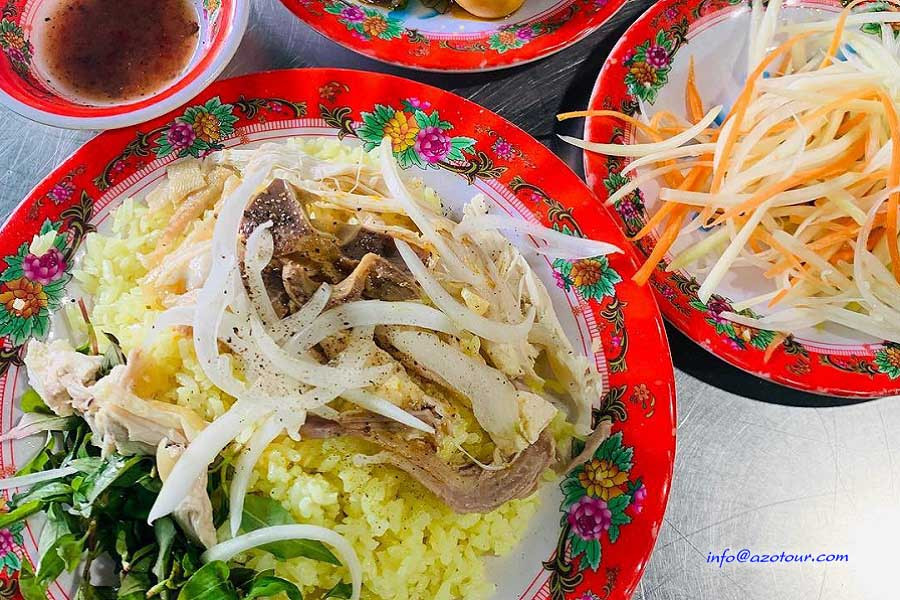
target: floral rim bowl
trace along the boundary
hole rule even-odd
[[[35,46],[37,26],[53,0],[6,0],[0,13],[0,103],[27,118],[54,126],[75,129],[110,129],[139,123],[161,115],[184,103],[213,81],[221,72],[235,53],[245,30],[249,14],[250,0],[191,0],[199,18],[199,41],[191,60],[178,77],[153,95],[137,100],[112,104],[96,105],[82,103],[68,98],[48,84],[35,57],[41,48]]]
[[[594,422],[609,421],[613,432],[588,461],[541,490],[542,502],[522,541],[510,555],[487,562],[488,578],[498,586],[497,598],[528,600],[626,600],[633,593],[654,544],[666,508],[674,457],[674,380],[662,320],[651,293],[629,281],[638,261],[607,212],[599,208],[588,188],[544,146],[500,117],[448,92],[397,77],[336,69],[306,69],[264,73],[217,82],[183,107],[143,125],[107,132],[93,139],[40,183],[14,212],[0,233],[0,432],[19,419],[18,401],[25,386],[20,360],[28,339],[46,334],[52,313],[74,289],[71,274],[73,257],[88,232],[110,226],[109,214],[128,197],[141,198],[172,162],[184,157],[201,157],[217,150],[295,135],[332,137],[373,149],[387,135],[393,139],[395,156],[405,170],[439,192],[453,212],[479,191],[489,198],[494,210],[547,225],[570,234],[606,240],[625,248],[624,254],[573,261],[539,259],[531,263],[549,291],[566,332],[577,348],[595,359],[606,393],[594,403]],[[22,562],[35,556],[35,539],[29,526],[0,532],[0,581],[0,589],[13,588]],[[0,472],[14,471],[27,454],[23,441],[0,443]],[[64,598],[63,589],[53,589],[53,598]]]
[[[807,392],[855,398],[876,398],[900,393],[900,345],[838,328],[808,329],[786,336],[733,323],[720,314],[734,309],[732,304],[769,291],[764,277],[758,269],[733,269],[707,303],[698,299],[699,277],[688,269],[664,270],[670,255],[656,267],[650,282],[665,317],[700,346],[737,367],[764,379]],[[596,82],[589,109],[615,109],[628,114],[649,114],[666,109],[683,116],[685,83],[691,56],[697,64],[697,83],[702,97],[712,104],[731,106],[746,77],[746,33],[749,29],[750,9],[747,0],[664,0],[656,3],[628,29],[608,58]],[[627,236],[637,233],[658,205],[658,186],[650,182],[609,208]],[[623,159],[584,152],[584,163],[588,183],[600,199],[606,198],[630,181],[621,171],[626,163]],[[585,125],[586,139],[601,142],[632,143],[634,130],[610,119],[591,118]],[[844,3],[837,0],[805,0],[787,2],[782,17],[792,21],[813,19],[816,14],[840,12]],[[655,244],[655,236],[649,236],[633,244],[642,255],[649,256]],[[863,5],[858,10],[900,10],[882,1]],[[879,26],[867,32],[880,36]],[[742,314],[755,315],[750,309],[743,309]]]

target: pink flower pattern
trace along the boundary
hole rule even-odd
[[[586,495],[572,505],[567,516],[567,520],[574,533],[584,540],[599,540],[604,531],[608,530],[612,522],[612,513],[609,509],[606,502],[596,497]]]
[[[424,127],[417,135],[415,143],[415,149],[430,165],[439,162],[445,158],[451,150],[451,138],[441,128],[434,126]]]
[[[168,141],[172,148],[177,151],[181,149],[190,147],[194,142],[197,136],[191,124],[180,122],[175,122],[169,130],[167,135]]]
[[[48,285],[63,275],[67,265],[66,261],[62,253],[58,249],[54,247],[39,257],[32,254],[26,255],[22,264],[24,276],[28,279],[39,283],[42,285]]]
[[[516,151],[514,147],[508,141],[503,138],[498,138],[493,145],[492,148],[497,157],[505,160],[509,160],[515,157]]]

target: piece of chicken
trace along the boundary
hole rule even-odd
[[[140,398],[132,392],[132,367],[124,365],[115,366],[108,375],[97,380],[103,357],[82,355],[63,339],[47,343],[32,339],[25,359],[29,381],[51,410],[61,416],[77,414],[87,422],[93,432],[92,441],[106,454],[114,450],[124,455],[156,455],[161,477],[165,479],[183,449],[208,423],[191,410],[171,404]],[[188,535],[208,547],[216,543],[211,502],[206,492],[206,477],[205,473],[196,483],[189,496],[184,499],[172,515]],[[138,357],[132,352],[132,364],[138,363]]]
[[[70,416],[74,414],[73,403],[86,403],[90,400],[89,386],[94,383],[96,375],[100,368],[103,358],[99,356],[89,356],[76,352],[66,340],[56,340],[48,343],[34,341],[30,342],[25,362],[30,384],[50,409],[59,416]]]
[[[214,546],[217,542],[216,532],[214,527],[211,502],[206,492],[208,475],[204,472],[196,481],[188,496],[181,503],[173,513],[173,517],[186,533],[207,548]],[[156,462],[160,477],[164,481],[168,478],[176,463],[185,450],[185,446],[180,444],[174,444],[163,438],[156,449]]]

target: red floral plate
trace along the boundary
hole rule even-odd
[[[674,454],[674,382],[661,317],[650,292],[629,282],[638,260],[615,224],[580,180],[542,145],[500,117],[448,92],[396,77],[347,70],[311,69],[264,73],[218,82],[183,108],[140,126],[106,132],[89,142],[38,185],[12,214],[0,233],[0,333],[5,336],[0,358],[0,430],[8,429],[18,418],[17,400],[25,386],[20,360],[29,337],[46,335],[53,310],[59,307],[67,291],[74,254],[87,233],[108,226],[109,213],[127,197],[139,198],[165,174],[165,166],[183,156],[202,156],[219,149],[292,136],[326,136],[374,148],[386,134],[394,139],[399,164],[440,192],[454,211],[479,191],[512,217],[537,220],[574,235],[611,241],[626,249],[625,254],[579,261],[531,261],[549,290],[568,335],[585,354],[594,356],[608,392],[597,401],[593,417],[613,421],[613,435],[600,447],[593,460],[570,473],[557,485],[544,487],[545,498],[524,542],[509,559],[489,562],[490,576],[503,600],[630,598],[657,537],[669,491]],[[30,526],[0,532],[0,564],[7,579],[14,581],[22,560],[34,557],[36,530]],[[0,443],[0,472],[12,472],[25,454],[22,444]],[[66,598],[63,588],[53,590],[54,598]],[[40,234],[41,247],[31,243]]]
[[[721,312],[732,310],[732,301],[747,299],[763,291],[761,274],[743,273],[724,283],[724,292],[703,303],[697,296],[698,280],[687,270],[664,271],[669,256],[657,268],[650,282],[665,317],[694,341],[713,354],[754,375],[793,388],[820,394],[864,398],[900,394],[900,345],[861,336],[845,329],[803,330],[782,340],[773,332],[740,326],[719,316]],[[691,55],[696,60],[698,85],[703,98],[715,98],[729,106],[746,79],[746,39],[749,28],[749,5],[744,0],[664,0],[655,4],[628,30],[611,53],[601,71],[590,102],[590,109],[614,109],[630,114],[641,112],[650,115],[663,108],[684,115],[684,87]],[[623,159],[584,152],[586,179],[599,198],[606,198],[629,180],[620,173],[626,163]],[[648,185],[616,204],[613,214],[626,234],[636,233],[657,206],[656,187]],[[611,119],[593,118],[586,121],[586,139],[594,141],[628,143],[633,139],[633,129]],[[783,10],[785,19],[800,20],[825,11],[839,11],[843,6],[836,0],[793,1]],[[656,242],[649,236],[634,245],[645,256],[651,252]]]
[[[282,0],[283,4],[319,33],[361,54],[386,62],[423,70],[468,72],[494,70],[534,61],[554,53],[582,39],[601,26],[623,6],[626,0],[525,0],[523,7],[507,18],[499,20],[479,20],[456,8],[444,14],[426,6],[448,6],[450,0],[409,0],[409,5],[401,10],[388,10],[357,0]]]

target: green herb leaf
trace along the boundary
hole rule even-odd
[[[251,494],[246,496],[243,512],[241,531],[247,532],[270,526],[292,524],[296,523],[290,515],[279,502],[266,497]],[[336,565],[342,564],[322,542],[307,540],[287,540],[268,544],[258,547],[283,560],[300,557],[305,557]]]
[[[84,550],[84,540],[71,533],[67,533],[56,539],[44,552],[40,559],[36,576],[37,583],[45,588],[59,577],[65,571],[72,571],[77,567]]]
[[[26,413],[37,413],[50,415],[54,415],[53,411],[49,408],[37,392],[33,388],[29,388],[24,393],[20,402],[21,410]]]
[[[255,577],[245,595],[243,600],[252,600],[258,598],[271,597],[284,592],[290,600],[302,600],[302,595],[296,585],[289,581],[278,577],[274,575],[274,571],[266,571],[260,573]]]
[[[74,498],[73,506],[70,512],[84,516],[91,514],[94,503],[109,487],[128,474],[130,470],[146,459],[140,455],[128,458],[115,454],[102,461],[99,468],[87,474],[81,486],[77,489],[77,493]]]
[[[119,600],[146,600],[147,593],[151,586],[151,579],[149,574],[145,571],[141,571],[131,570],[124,576],[116,597]]]
[[[230,569],[229,579],[236,589],[241,590],[249,588],[258,572],[253,569],[242,567],[234,567]]]
[[[22,504],[7,513],[0,515],[0,529],[7,529],[12,525],[25,519],[34,514],[41,511],[45,504],[39,500],[33,500]]]
[[[75,600],[117,600],[117,593],[115,589],[111,587],[93,585],[88,581],[82,580],[75,596]]]
[[[44,503],[54,502],[58,502],[71,499],[73,489],[69,484],[57,480],[36,484],[27,491],[14,496],[13,501],[15,505],[20,505],[34,500],[38,500]]]
[[[67,514],[62,505],[54,503],[49,506],[46,511],[47,521],[41,531],[38,543],[38,548],[41,554],[45,553],[58,539],[66,535],[73,533],[75,528],[74,518]]]
[[[333,598],[347,600],[352,597],[352,585],[348,583],[339,582],[324,595],[323,599]]]
[[[32,566],[28,560],[24,560],[19,573],[18,584],[19,590],[24,600],[47,600],[47,593],[46,586],[39,585]]]
[[[229,569],[223,561],[214,561],[205,565],[195,572],[191,578],[185,583],[178,596],[178,600],[239,600],[236,590],[229,580]]]
[[[166,579],[170,573],[172,560],[172,549],[177,533],[176,527],[171,519],[167,517],[156,520],[153,525],[155,538],[159,549],[156,561],[152,568],[152,572],[159,582]]]

